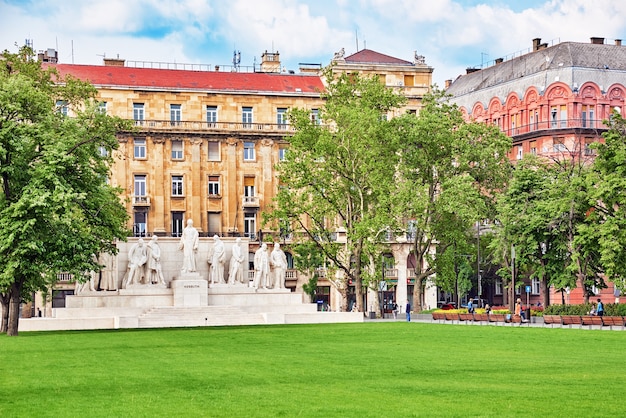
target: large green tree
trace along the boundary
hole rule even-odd
[[[301,254],[310,250],[321,255],[328,273],[326,277],[343,294],[342,309],[347,309],[347,290],[351,281],[355,288],[357,308],[363,312],[362,297],[365,285],[375,286],[376,276],[387,236],[386,232],[393,222],[389,199],[393,192],[398,157],[397,137],[390,132],[393,126],[386,118],[407,99],[384,86],[377,78],[362,77],[356,74],[335,74],[330,66],[323,75],[327,81],[327,88],[323,95],[325,103],[319,114],[322,123],[311,118],[310,111],[296,108],[289,113],[290,122],[296,133],[291,138],[285,161],[280,162],[277,169],[281,186],[276,196],[273,209],[264,219],[275,225],[286,225],[294,231],[295,252],[302,255],[294,261],[308,268],[308,261],[317,258]]]
[[[0,182],[2,189],[0,196],[0,292],[2,296],[2,331],[10,335],[18,335],[19,304],[35,291],[46,290],[54,283],[58,272],[69,272],[81,277],[90,271],[99,269],[95,255],[103,252],[116,253],[115,241],[127,237],[126,221],[127,215],[117,190],[107,183],[113,152],[117,147],[116,132],[130,127],[119,119],[100,113],[94,99],[96,90],[88,83],[69,77],[61,78],[51,69],[45,69],[34,59],[31,49],[23,48],[16,55],[5,50],[0,57]]]
[[[476,251],[471,249],[476,241],[473,227],[478,220],[493,218],[496,191],[501,190],[509,176],[510,166],[507,157],[512,142],[496,126],[480,123],[466,122],[457,106],[450,103],[444,92],[435,91],[423,99],[423,107],[417,117],[408,114],[394,120],[395,131],[401,146],[401,160],[398,166],[399,177],[393,206],[397,218],[405,220],[404,228],[412,233],[413,249],[416,259],[415,271],[416,279],[413,296],[415,309],[419,312],[422,308],[422,298],[425,279],[432,277],[444,288],[458,288],[457,282],[463,266],[467,265],[467,258]],[[435,254],[448,254],[444,257],[439,257]]]
[[[610,280],[623,292],[626,291],[626,253],[624,249],[626,245],[626,122],[618,112],[614,112],[607,122],[611,128],[604,134],[605,143],[597,145],[598,154],[588,179],[589,198],[587,202],[590,208],[586,213],[589,220],[589,226],[581,230],[581,235],[587,239],[596,241],[604,274]]]

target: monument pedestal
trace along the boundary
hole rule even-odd
[[[208,306],[208,282],[201,277],[199,273],[186,273],[171,282],[171,287],[173,291],[173,306],[178,307],[193,307]]]

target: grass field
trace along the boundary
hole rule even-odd
[[[381,323],[234,327],[178,329],[22,333],[16,339],[0,335],[0,417],[132,417],[179,416],[254,417],[403,417],[411,416],[562,417],[616,417],[626,415],[626,401],[623,396],[626,385],[626,332],[589,330],[425,324],[398,321]]]

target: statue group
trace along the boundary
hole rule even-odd
[[[147,244],[141,237],[128,250],[128,264],[120,288],[127,289],[149,285],[159,287],[167,287],[161,264],[162,252],[158,242],[158,237],[154,234]],[[213,235],[207,258],[209,268],[208,281],[210,285],[249,286],[248,277],[244,276],[244,263],[247,258],[242,247],[242,238],[237,238],[232,246],[227,276],[225,276],[226,252],[225,244],[218,235]],[[286,272],[288,267],[287,259],[279,244],[275,242],[273,250],[269,252],[267,244],[263,243],[254,255],[254,277],[252,285],[255,289],[284,289]],[[99,272],[93,272],[90,280],[84,283],[77,283],[76,293],[101,290],[118,291],[118,283],[112,267],[114,256],[103,254],[97,259],[104,269]],[[181,274],[197,273],[197,255],[199,244],[199,233],[193,225],[193,220],[188,220],[178,244],[178,250],[182,252]]]
[[[268,254],[267,244],[263,243],[261,247],[255,254],[254,261],[254,265],[255,271],[253,285],[256,289],[285,289],[285,274],[288,266],[285,253],[280,248],[280,244],[275,242],[273,251]]]

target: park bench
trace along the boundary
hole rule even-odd
[[[591,329],[591,326],[603,326],[602,316],[584,315],[586,316],[581,316],[581,319],[582,325],[589,326]]]
[[[506,315],[504,314],[493,314],[489,315],[489,322],[506,322]]]
[[[474,317],[472,313],[459,313],[459,320],[462,321],[473,321],[474,319]]]
[[[577,315],[562,315],[561,318],[561,324],[564,326],[569,326],[570,328],[574,325],[582,326],[582,320],[581,316]]]
[[[557,325],[561,325],[561,319],[560,315],[543,315],[544,326],[545,325],[551,325],[551,327],[554,327],[555,323]]]
[[[446,312],[445,315],[445,319],[449,321],[459,320],[459,314],[457,313]]]
[[[602,319],[602,322],[604,326],[618,326],[624,328],[626,322],[624,317],[620,316],[604,316],[600,317],[597,317]]]
[[[432,314],[433,320],[441,321],[445,321],[445,314],[442,312],[433,312]]]
[[[484,313],[480,314],[476,313],[475,312],[473,320],[475,321],[486,322],[490,321],[489,320],[489,314]]]

